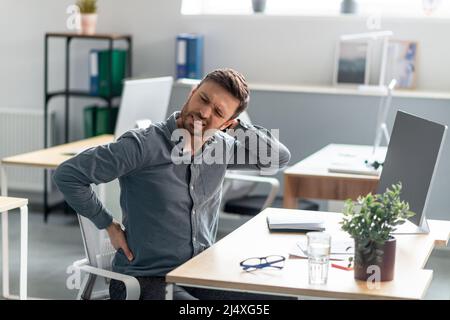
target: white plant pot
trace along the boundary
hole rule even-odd
[[[254,13],[263,13],[265,10],[266,4],[266,0],[252,0],[252,6]]]
[[[97,19],[98,15],[96,13],[94,14],[81,14],[81,33],[87,35],[92,35],[96,33]]]

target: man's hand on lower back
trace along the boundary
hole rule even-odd
[[[122,249],[128,260],[131,261],[135,258],[134,257],[131,251],[128,246],[125,235],[124,231],[122,229],[120,224],[114,221],[106,228],[106,229],[110,238],[111,243],[116,250]]]

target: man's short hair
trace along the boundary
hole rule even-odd
[[[202,80],[199,85],[199,88],[205,81],[212,81],[223,87],[225,89],[237,99],[239,100],[239,105],[236,111],[231,118],[235,118],[247,108],[248,106],[250,96],[249,95],[249,91],[247,83],[243,75],[235,70],[228,68],[224,68],[222,69],[217,69],[207,74]]]

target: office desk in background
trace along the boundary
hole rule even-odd
[[[358,196],[366,194],[370,192],[375,192],[379,180],[379,176],[328,172],[328,168],[337,155],[342,154],[354,154],[371,155],[373,146],[333,144],[330,144],[284,171],[284,200],[283,204],[284,208],[297,208],[297,198],[303,198],[337,200],[345,200],[349,198],[356,200]],[[379,151],[385,151],[387,147],[380,147]]]
[[[7,186],[7,178],[5,166],[22,166],[47,169],[55,169],[63,162],[74,156],[76,152],[92,147],[112,142],[114,139],[113,135],[103,135],[49,148],[23,154],[13,156],[2,159],[0,164],[1,196],[6,197],[8,193]],[[6,211],[2,215],[2,238],[4,254],[3,267],[3,296],[6,298],[15,298],[9,295],[9,260],[7,248],[9,243],[8,216]],[[26,242],[27,237],[28,223],[27,219],[21,218],[21,243]],[[20,298],[26,297],[27,277],[22,275],[21,270],[21,285]],[[21,261],[25,261],[23,268],[27,268],[27,259],[25,255],[25,258],[21,257]],[[99,197],[103,197],[103,192],[100,188]],[[21,256],[24,251],[27,255],[26,247],[25,250],[21,250]]]
[[[173,297],[173,284],[214,289],[263,293],[286,296],[349,299],[423,299],[432,279],[433,271],[423,269],[434,247],[447,245],[450,234],[450,221],[429,220],[431,233],[424,235],[397,235],[395,277],[393,281],[379,283],[379,288],[369,288],[365,281],[355,281],[353,272],[329,267],[328,281],[327,285],[308,285],[308,259],[286,258],[285,267],[280,270],[267,268],[250,272],[243,271],[239,264],[242,260],[252,257],[262,257],[270,255],[283,255],[287,258],[291,249],[304,234],[291,232],[269,232],[265,218],[269,214],[300,211],[288,209],[267,208],[248,222],[203,252],[166,275],[168,300]],[[334,237],[346,236],[339,224],[343,214],[330,212],[302,211],[306,215],[311,215],[315,218],[319,217],[326,221],[326,231]]]
[[[55,169],[63,162],[74,156],[77,151],[81,151],[96,146],[113,142],[115,136],[111,135],[103,135],[94,137],[48,148],[18,155],[4,158],[0,161],[3,166],[22,166],[49,169]]]

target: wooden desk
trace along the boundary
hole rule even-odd
[[[241,291],[267,293],[287,296],[350,299],[423,299],[432,279],[433,271],[423,269],[434,246],[445,246],[450,236],[450,221],[428,220],[431,231],[428,235],[397,235],[397,244],[395,276],[393,281],[380,283],[378,288],[368,288],[367,282],[354,280],[354,272],[333,268],[329,268],[328,283],[322,286],[308,284],[308,263],[306,259],[290,258],[286,260],[285,267],[281,270],[262,269],[251,273],[243,271],[239,265],[240,261],[250,257],[265,256],[275,254],[287,255],[298,239],[306,235],[299,233],[270,233],[267,227],[266,218],[267,214],[288,211],[288,209],[268,208],[211,247],[168,274],[165,279],[169,283],[167,299],[171,297],[172,284]],[[345,235],[338,224],[342,216],[340,213],[302,211],[305,215],[321,216],[326,222],[326,230],[334,237]]]
[[[79,151],[104,144],[107,144],[114,141],[114,135],[102,135],[91,138],[65,144],[56,146],[49,148],[27,153],[4,158],[0,161],[2,165],[23,166],[50,169],[55,169],[63,162],[74,156],[73,152]]]
[[[375,192],[380,177],[367,175],[352,174],[332,173],[328,172],[328,168],[333,160],[339,154],[357,154],[370,156],[372,150],[372,146],[345,145],[337,144],[330,144],[303,160],[288,169],[284,173],[284,198],[283,207],[288,208],[297,209],[297,198],[327,199],[332,200],[344,200],[351,198],[355,200],[360,195],[364,195],[370,192]],[[379,150],[384,153],[387,148],[384,147]]]
[[[3,289],[2,291],[3,297],[10,299],[19,299],[23,300],[27,298],[27,265],[28,243],[28,199],[5,197],[0,197],[0,212],[2,215],[2,263]],[[9,289],[9,243],[8,234],[7,211],[11,210],[20,208],[20,283],[19,296],[14,296],[10,294]]]
[[[0,164],[1,196],[6,197],[8,193],[7,188],[7,177],[5,167],[9,165],[53,169],[57,168],[61,163],[73,157],[75,152],[92,147],[113,142],[114,138],[113,135],[103,135],[53,147],[10,157],[5,158],[1,160]],[[3,255],[3,296],[6,298],[15,298],[9,294],[9,264],[8,249],[9,244],[8,235],[8,215],[7,210],[12,209],[0,204],[0,212],[2,212],[2,233]],[[27,214],[21,214],[21,248],[23,243],[26,243],[28,232],[28,225]],[[20,297],[26,297],[27,276],[22,276],[22,266],[21,269],[21,288]],[[21,262],[23,258],[26,266],[26,261],[27,249],[21,249]],[[21,211],[26,210],[21,207]]]

